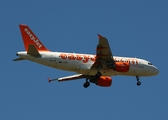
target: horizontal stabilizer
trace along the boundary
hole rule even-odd
[[[38,51],[34,45],[29,45],[27,53],[28,54],[34,57],[41,57],[40,53]]]
[[[17,61],[26,60],[24,58],[17,58],[12,61]]]

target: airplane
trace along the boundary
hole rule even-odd
[[[77,74],[53,79],[48,78],[48,82],[55,81],[59,81],[59,82],[75,80],[85,78],[86,80],[83,85],[84,89],[90,86],[90,83],[93,83],[99,86],[106,87],[108,87],[112,85],[112,78],[109,76],[115,76],[119,75],[126,76],[135,76],[137,81],[137,86],[141,86],[140,77],[145,76],[153,76],[158,74],[159,72],[158,68],[156,67],[150,62],[146,60],[137,58],[125,57],[113,56],[112,52],[109,45],[108,40],[104,37],[98,34],[98,40],[99,38],[98,44],[96,47],[96,53],[95,55],[89,54],[71,53],[61,52],[53,52],[47,49],[43,44],[32,31],[28,26],[24,24],[19,25],[24,45],[26,51],[17,52],[16,55],[20,57],[12,61],[16,61],[27,60],[34,62],[47,66],[54,68],[63,70],[68,71],[74,72]]]

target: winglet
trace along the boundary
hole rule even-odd
[[[48,80],[48,82],[51,82],[52,81],[49,77]]]
[[[97,34],[100,40],[100,38],[101,38],[103,37],[99,34]]]
[[[26,51],[28,51],[29,46],[30,44],[35,46],[38,51],[49,51],[42,43],[32,31],[27,25],[19,24],[21,25],[19,25],[23,40]]]
[[[57,81],[58,81],[57,77],[56,79],[52,79],[48,78],[48,82]]]

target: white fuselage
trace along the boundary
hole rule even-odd
[[[85,54],[70,53],[58,52],[39,52],[41,56],[42,57],[37,58],[27,54],[27,51],[22,51],[24,52],[18,52],[17,55],[25,59],[41,64],[51,67],[63,70],[76,72],[77,73],[87,75],[94,75],[96,74],[98,70],[96,69],[90,69],[94,63],[95,61],[95,55]],[[114,60],[117,61],[129,62],[130,64],[130,68],[128,72],[120,72],[114,71],[114,70],[109,68],[105,69],[100,69],[100,73],[101,72],[103,76],[113,76],[117,75],[136,76],[150,76],[158,74],[158,69],[148,61],[142,59],[125,57],[121,57],[113,56]]]

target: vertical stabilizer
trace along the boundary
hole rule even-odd
[[[28,51],[29,45],[34,45],[37,50],[40,51],[49,51],[42,43],[32,31],[27,25],[19,24],[21,25],[19,25],[22,36],[22,37],[26,51]]]

